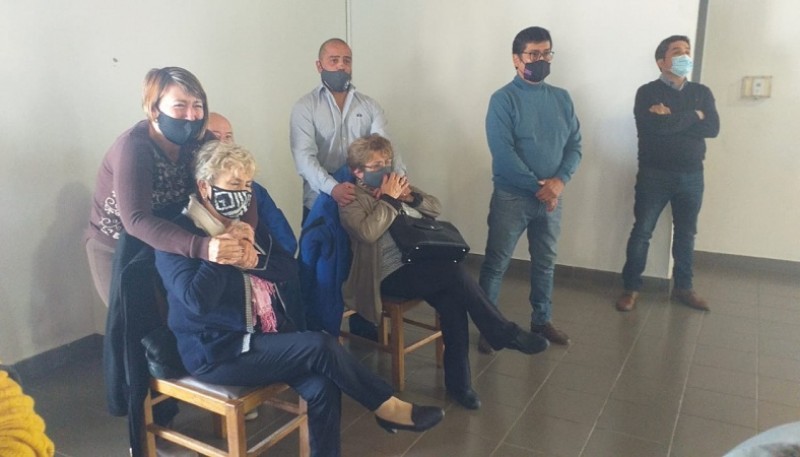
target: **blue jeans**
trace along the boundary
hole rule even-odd
[[[666,171],[640,167],[635,187],[634,225],[628,241],[626,253],[627,259],[622,273],[625,290],[638,291],[642,285],[642,274],[645,268],[651,236],[660,215],[668,201],[671,205],[674,225],[672,251],[674,262],[673,273],[675,289],[691,289],[694,242],[697,229],[697,221],[702,202],[704,187],[703,171],[689,172]]]
[[[489,229],[485,256],[480,272],[479,283],[493,304],[497,305],[497,300],[503,277],[507,269],[515,247],[523,232],[527,230],[531,263],[530,279],[531,287],[529,298],[532,308],[531,323],[537,325],[545,324],[551,320],[553,277],[562,208],[561,201],[553,212],[546,212],[546,205],[533,196],[521,196],[495,188],[492,195],[489,214],[487,220]]]

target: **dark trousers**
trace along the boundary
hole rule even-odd
[[[340,433],[341,391],[351,397],[372,412],[392,396],[393,390],[387,383],[365,367],[339,344],[336,338],[320,332],[295,332],[288,333],[256,334],[252,336],[250,350],[234,359],[214,366],[195,377],[204,382],[227,385],[254,386],[283,382],[289,384],[308,403],[310,445],[313,456],[340,456]]]
[[[471,386],[471,378],[468,354],[469,344],[468,315],[494,349],[501,349],[517,334],[519,328],[515,323],[508,321],[490,301],[481,288],[460,264],[433,261],[405,265],[384,279],[381,284],[381,292],[385,295],[404,298],[422,298],[437,310],[440,316],[445,347],[444,356],[445,386],[450,391],[463,391]]]
[[[659,217],[667,203],[671,204],[674,227],[672,253],[674,261],[673,273],[675,289],[691,289],[693,285],[693,255],[698,216],[701,208],[704,189],[704,180],[703,171],[689,172],[667,171],[641,167],[637,175],[634,210],[635,222],[627,244],[626,254],[627,258],[622,274],[625,290],[640,290],[642,283],[642,274],[645,269],[651,236]]]

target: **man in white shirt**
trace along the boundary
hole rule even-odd
[[[339,183],[331,175],[346,163],[347,147],[356,139],[375,133],[388,137],[386,130],[387,122],[382,109],[378,103],[371,98],[357,91],[351,82],[352,70],[352,51],[345,41],[337,38],[331,38],[323,43],[320,48],[316,67],[321,76],[321,84],[298,101],[293,108],[290,123],[290,139],[292,152],[298,174],[303,178],[303,219],[304,221],[319,193],[329,194],[342,207],[354,199],[354,184],[345,182]],[[395,153],[393,168],[398,173],[405,174],[406,170],[401,158]]]

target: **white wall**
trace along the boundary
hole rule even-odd
[[[709,141],[706,165],[706,191],[696,246],[697,250],[793,261],[800,261],[800,152],[800,130],[797,123],[800,118],[800,50],[797,45],[800,38],[797,25],[798,5],[795,0],[767,0],[756,2],[744,0],[711,0],[702,80],[714,90],[721,119],[721,133],[718,139]],[[760,100],[740,98],[742,76],[772,75],[772,98]]]
[[[540,24],[552,30],[557,55],[549,81],[571,91],[583,126],[584,161],[566,191],[560,263],[618,272],[624,259],[624,244],[631,226],[636,147],[632,108],[636,87],[658,76],[651,53],[660,39],[675,32],[694,36],[697,0],[667,2],[558,0],[489,2],[350,0],[350,24],[346,14],[348,0],[240,1],[185,0],[136,2],[9,0],[0,3],[0,82],[2,97],[0,148],[4,165],[0,170],[2,259],[0,266],[0,359],[12,363],[103,329],[104,310],[91,285],[82,241],[96,170],[105,151],[118,134],[143,117],[139,104],[141,79],[149,68],[180,64],[195,72],[209,93],[211,108],[231,117],[239,142],[256,151],[261,169],[260,176],[296,228],[300,218],[300,185],[288,149],[288,115],[293,102],[319,82],[313,65],[318,45],[327,38],[352,32],[356,86],[384,104],[397,147],[406,154],[414,181],[443,198],[447,217],[459,224],[477,254],[483,252],[491,181],[483,121],[490,94],[513,77],[509,47],[516,32],[529,25]],[[709,142],[708,185],[697,248],[709,251],[798,260],[798,212],[793,204],[799,189],[796,127],[798,54],[790,44],[793,0],[770,0],[751,7],[747,1],[712,0],[703,80],[716,92],[724,126],[720,138]],[[737,99],[739,77],[749,74],[773,74],[774,98],[756,103]],[[665,216],[654,239],[647,274],[668,276],[669,220]],[[517,258],[527,258],[524,239],[517,250]]]
[[[695,34],[698,6],[695,0],[660,2],[656,13],[653,2],[627,1],[600,2],[581,0],[566,3],[556,0],[532,2],[524,0],[497,2],[465,0],[458,3],[423,0],[392,1],[353,0],[354,84],[381,101],[388,114],[393,139],[408,160],[412,181],[443,199],[446,217],[454,221],[477,254],[484,251],[489,200],[491,193],[491,162],[485,138],[484,120],[490,94],[514,78],[510,47],[516,33],[527,26],[540,25],[550,29],[556,54],[548,82],[570,90],[582,125],[584,158],[580,167],[566,189],[558,263],[608,271],[621,271],[627,236],[632,226],[633,188],[636,169],[636,135],[633,114],[634,94],[640,85],[659,77],[653,54],[660,40],[674,33]],[[655,233],[646,275],[668,277],[670,220],[664,216]],[[514,257],[529,259],[524,236]]]
[[[292,222],[299,226],[301,201],[300,186],[288,148],[288,117],[293,102],[319,82],[314,63],[319,43],[332,36],[346,35],[345,3],[322,0],[221,2],[205,0],[110,2],[99,0],[52,2],[44,0],[12,0],[0,2],[0,87],[4,87],[2,97],[0,148],[4,164],[0,171],[2,218],[0,226],[3,242],[0,270],[0,359],[11,363],[104,329],[105,309],[93,290],[82,240],[97,168],[108,146],[123,131],[141,118],[141,82],[149,68],[176,65],[191,69],[205,86],[211,109],[230,115],[238,140],[256,152],[260,168],[258,179],[265,183]]]

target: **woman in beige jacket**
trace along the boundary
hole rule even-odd
[[[496,307],[491,304],[482,290],[461,265],[448,261],[431,260],[407,264],[403,263],[399,250],[388,229],[402,208],[411,217],[429,216],[435,218],[440,214],[441,206],[437,198],[409,184],[407,177],[392,172],[393,150],[390,141],[376,134],[352,142],[349,148],[347,162],[355,177],[357,186],[355,200],[340,208],[340,221],[350,236],[353,258],[349,276],[342,289],[345,303],[368,320],[377,322],[382,307],[381,295],[408,298],[422,298],[437,310],[440,316],[445,347],[444,362],[445,386],[451,397],[468,409],[479,409],[480,403],[477,393],[472,389],[468,351],[469,344],[468,317],[472,320],[494,349],[511,348],[529,354],[541,352],[549,346],[544,338],[521,329],[518,325],[505,319]]]

